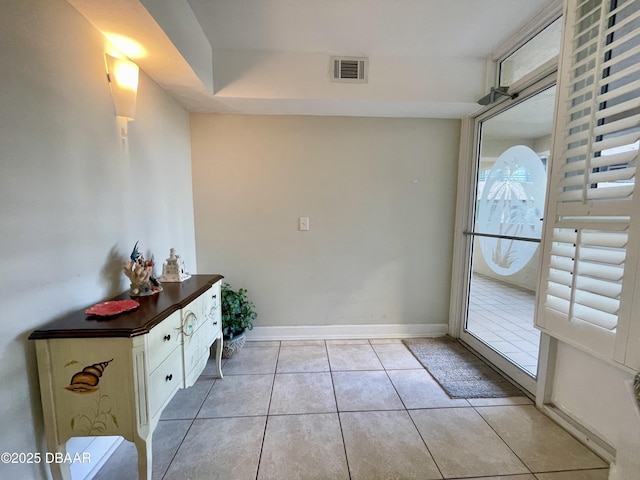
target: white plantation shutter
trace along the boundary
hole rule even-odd
[[[566,6],[564,39],[559,86],[559,96],[544,244],[544,260],[537,320],[538,326],[550,334],[605,358],[623,361],[626,342],[615,341],[620,326],[627,333],[629,322],[634,321],[629,315],[632,289],[627,284],[634,282],[636,262],[629,262],[633,225],[640,221],[640,213],[634,193],[640,138],[640,0],[569,0]]]
[[[610,331],[616,328],[619,309],[627,241],[627,230],[606,232],[601,230],[557,228],[554,233],[548,277],[546,307],[576,321],[582,321]],[[624,225],[619,226],[624,229]]]

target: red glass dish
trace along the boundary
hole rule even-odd
[[[107,317],[117,315],[137,308],[141,304],[134,300],[127,299],[127,300],[108,301],[99,303],[85,310],[85,314],[90,315]]]

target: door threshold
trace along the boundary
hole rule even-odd
[[[537,382],[533,377],[503,356],[474,337],[467,333],[471,338],[471,343],[462,337],[458,339],[463,345],[477,355],[489,366],[507,380],[522,391],[524,395],[535,401]]]

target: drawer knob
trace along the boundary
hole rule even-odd
[[[218,324],[218,321],[214,321],[213,324],[214,326]]]
[[[171,381],[173,377],[172,378],[172,374],[170,374],[166,376],[166,381]]]
[[[164,341],[169,341],[171,339],[171,335],[169,334],[168,334],[164,336]]]

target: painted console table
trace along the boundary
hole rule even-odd
[[[194,275],[180,283],[164,283],[162,292],[152,296],[134,298],[141,304],[136,310],[108,319],[87,316],[83,310],[60,319],[32,333],[29,338],[35,341],[48,452],[66,454],[66,442],[70,437],[87,436],[118,435],[134,443],[137,447],[139,479],[152,479],[152,435],[163,410],[178,390],[193,385],[206,366],[212,344],[216,342],[215,360],[218,378],[222,377],[221,364],[222,344],[220,291],[222,275]],[[68,463],[50,463],[55,480],[69,480],[71,476]],[[127,293],[112,300],[129,299]]]

